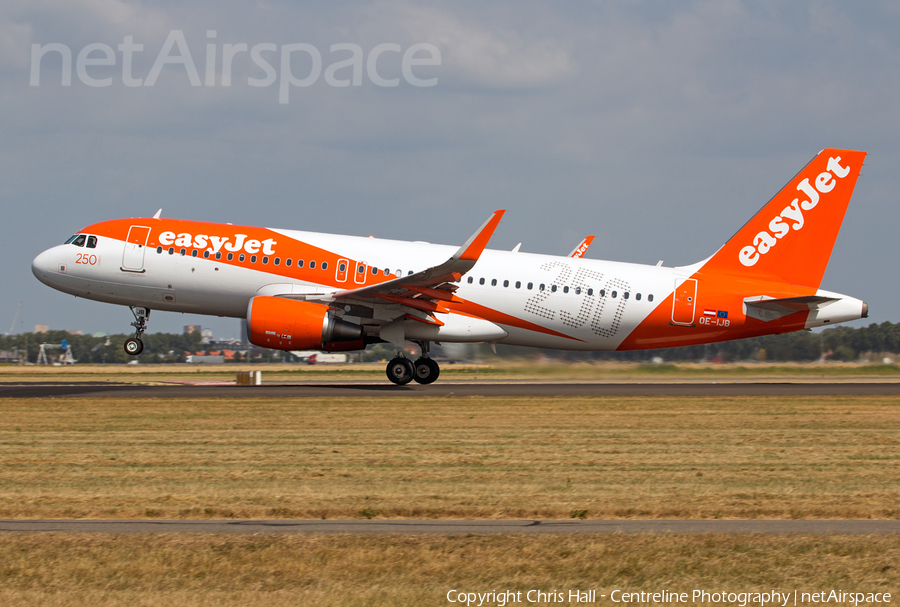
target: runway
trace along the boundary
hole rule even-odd
[[[1,520],[0,533],[42,533],[46,532],[135,534],[164,533],[250,534],[397,534],[412,535],[433,534],[450,535],[473,534],[630,534],[641,533],[664,534],[721,533],[881,535],[900,533],[900,520],[112,520],[111,520]]]
[[[657,396],[900,396],[900,382],[809,382],[799,381],[763,382],[583,383],[543,383],[469,380],[453,382],[447,381],[425,386],[420,385],[394,386],[386,381],[377,383],[347,382],[275,383],[258,386],[240,386],[217,384],[194,385],[179,383],[164,384],[160,383],[145,384],[101,382],[72,382],[8,383],[0,384],[0,398],[37,398],[60,397],[103,398],[235,398],[260,397],[269,398],[308,397],[414,397],[418,398],[459,396],[506,397]]]

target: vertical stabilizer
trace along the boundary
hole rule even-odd
[[[826,149],[821,152],[807,165],[716,253],[700,270],[704,274],[722,273],[740,276],[773,278],[792,284],[815,288],[819,287],[844,216],[866,155],[861,151]]]

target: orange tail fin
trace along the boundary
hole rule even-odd
[[[861,151],[826,149],[821,152],[780,191],[709,260],[702,267],[701,272],[778,278],[788,283],[815,288],[819,287],[844,216],[866,155]]]

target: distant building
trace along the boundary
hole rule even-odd
[[[49,332],[49,325],[43,324],[36,324],[34,327],[34,333],[45,333]]]
[[[202,333],[202,329],[201,325],[185,325],[183,332],[185,334],[190,334],[195,332]]]
[[[67,330],[66,333],[68,333],[70,335],[77,335],[79,336],[83,334],[84,333],[80,330]]]
[[[208,344],[216,340],[212,331],[209,329],[204,329],[200,331],[202,339],[201,338],[201,343]]]

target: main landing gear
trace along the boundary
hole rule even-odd
[[[428,342],[417,342],[421,349],[423,355],[413,363],[400,353],[387,364],[386,373],[391,382],[397,385],[405,385],[414,380],[421,384],[429,384],[438,379],[440,372],[439,365],[432,359],[428,355],[429,346]]]
[[[133,338],[129,338],[124,344],[124,349],[127,354],[134,356],[138,355],[143,351],[144,345],[140,338],[146,329],[146,325],[151,311],[147,308],[129,306],[136,320],[130,324],[135,328],[135,333]]]

